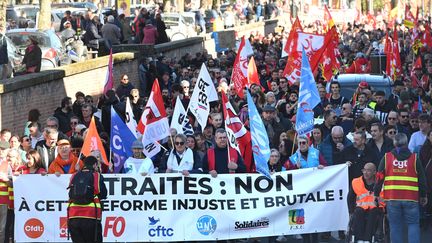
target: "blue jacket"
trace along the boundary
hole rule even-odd
[[[317,167],[319,164],[319,153],[320,151],[312,147],[309,147],[307,156],[307,160],[302,156],[300,156],[300,160],[301,168],[308,168]],[[291,163],[295,165],[297,163],[300,152],[298,149],[289,159]]]
[[[341,152],[336,150],[336,145],[333,141],[331,137],[331,134],[329,134],[318,147],[319,151],[320,151],[327,162],[327,164],[328,166],[336,164],[334,162],[334,156],[338,156]],[[344,139],[342,143],[344,146],[345,147],[352,144],[351,141],[350,141],[344,137]]]

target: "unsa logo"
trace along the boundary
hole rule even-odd
[[[407,160],[402,161],[394,160],[393,162],[393,166],[399,168],[399,169],[406,168],[407,166]]]
[[[164,226],[158,224],[160,221],[160,219],[155,219],[153,215],[152,217],[148,217],[150,229],[148,231],[148,235],[151,237],[171,237],[174,235],[174,231],[172,228],[168,228]]]
[[[27,237],[34,239],[39,238],[44,232],[44,226],[42,222],[38,219],[34,218],[31,218],[27,220],[24,225],[24,231]]]
[[[207,215],[203,215],[205,216],[202,216],[198,219],[196,224],[197,228],[198,231],[203,235],[209,235],[213,234],[216,230],[217,226],[217,222],[214,217]]]

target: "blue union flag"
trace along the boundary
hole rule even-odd
[[[314,121],[314,114],[313,109],[320,101],[318,90],[310,67],[309,61],[304,49],[302,51],[302,56],[301,75],[299,92],[298,111],[296,117],[296,128],[298,135],[303,135],[308,133],[313,129]]]

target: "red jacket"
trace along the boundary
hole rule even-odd
[[[370,73],[371,71],[371,65],[369,61],[365,58],[357,58],[347,70],[346,68],[346,73]]]
[[[146,44],[153,45],[156,43],[156,38],[157,40],[158,34],[157,30],[153,25],[149,24],[151,25],[146,25],[143,30],[144,36],[142,43],[142,44]]]

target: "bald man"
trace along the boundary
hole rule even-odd
[[[357,178],[353,179],[349,194],[348,195],[348,200],[349,212],[353,215],[352,220],[352,230],[355,237],[355,242],[361,241],[366,242],[372,242],[372,236],[375,234],[381,210],[377,205],[374,198],[373,192],[376,176],[376,165],[370,162],[365,164],[362,170],[363,175]]]
[[[319,147],[319,152],[323,155],[329,166],[332,165],[336,164],[335,162],[339,161],[341,156],[342,150],[346,147],[352,144],[349,140],[345,137],[343,128],[340,126],[334,126],[331,131],[330,135],[327,136],[323,141]]]

